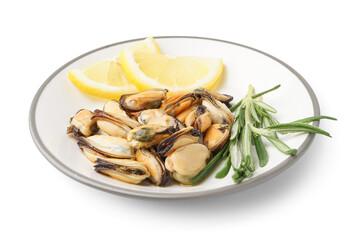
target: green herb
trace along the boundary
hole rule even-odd
[[[258,158],[259,166],[263,167],[267,165],[269,158],[268,153],[264,145],[262,138],[263,137],[269,141],[281,152],[288,155],[295,155],[298,151],[291,148],[278,138],[278,134],[299,133],[311,133],[320,134],[331,137],[329,133],[315,126],[308,124],[322,119],[337,120],[336,118],[325,116],[314,116],[294,121],[290,123],[279,123],[271,114],[277,113],[277,110],[263,101],[261,96],[277,89],[281,86],[278,85],[266,91],[254,95],[254,88],[250,85],[247,93],[245,97],[230,109],[233,115],[233,122],[231,130],[231,136],[224,146],[199,174],[191,181],[192,185],[201,181],[211,172],[221,159],[226,159],[223,168],[216,174],[215,178],[223,178],[227,176],[231,168],[235,171],[231,178],[236,182],[239,183],[251,175],[255,170],[255,160],[252,156],[252,145],[254,145]]]

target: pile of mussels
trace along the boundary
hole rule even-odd
[[[202,88],[199,88],[190,93],[167,96],[167,89],[153,89],[137,93],[122,95],[119,101],[112,100],[107,102],[102,110],[97,109],[93,112],[85,109],[80,110],[70,120],[70,125],[66,132],[77,138],[79,146],[87,158],[94,163],[94,170],[119,180],[134,184],[138,184],[147,178],[158,187],[166,184],[170,176],[180,183],[187,184],[205,167],[207,163],[223,146],[229,137],[233,119],[232,114],[227,106],[234,97]]]

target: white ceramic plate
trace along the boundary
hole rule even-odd
[[[81,68],[96,61],[106,59],[114,59],[120,51],[143,39],[135,39],[102,47],[84,54],[65,64],[49,77],[40,88],[34,98],[30,111],[30,131],[37,146],[46,159],[62,172],[76,180],[93,187],[114,193],[136,196],[158,198],[186,198],[231,192],[241,190],[264,181],[282,171],[296,161],[306,150],[314,138],[314,134],[283,135],[283,139],[290,147],[298,149],[298,154],[294,156],[285,156],[267,142],[267,149],[270,157],[267,166],[263,168],[257,168],[253,176],[245,180],[240,184],[235,184],[231,178],[232,170],[226,178],[221,180],[215,179],[213,174],[209,176],[207,180],[196,186],[187,186],[171,185],[164,187],[133,185],[118,181],[93,171],[93,164],[86,159],[77,145],[75,139],[66,134],[66,129],[69,123],[69,119],[80,109],[84,108],[93,110],[97,108],[101,109],[105,100],[89,96],[79,91],[70,81],[67,77],[68,71],[77,68]],[[162,53],[174,56],[183,56],[187,55],[207,57],[222,57],[225,65],[222,81],[216,88],[219,92],[234,95],[234,104],[244,96],[250,84],[254,85],[257,93],[266,90],[276,85],[281,84],[279,89],[264,96],[264,100],[278,110],[277,119],[281,122],[288,122],[310,116],[319,115],[319,106],[316,97],[308,83],[293,69],[278,59],[258,50],[235,43],[214,39],[195,37],[155,37]],[[220,166],[215,170],[219,170]]]

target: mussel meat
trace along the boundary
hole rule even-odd
[[[162,157],[166,157],[168,156],[177,149],[186,145],[198,142],[200,135],[199,131],[191,127],[188,127],[176,132],[169,137],[165,139],[161,142],[160,143],[157,148],[157,153]]]
[[[111,101],[108,101],[104,104],[103,111],[110,114],[114,116],[118,116],[119,115],[123,117],[128,117],[126,113],[121,107],[119,101],[113,100],[109,100]]]
[[[184,123],[188,115],[196,110],[198,106],[197,104],[194,104],[190,106],[190,107],[183,111],[179,114],[176,116],[176,120],[177,118],[180,122]]]
[[[233,96],[226,94],[222,94],[218,92],[206,89],[207,88],[197,88],[199,89],[195,89],[193,92],[199,96],[205,96],[209,95],[223,103],[227,105],[233,100]]]
[[[138,184],[151,175],[148,170],[143,163],[133,160],[124,159],[102,158],[98,158],[95,162],[94,170],[98,172],[102,173],[118,180],[133,184]]]
[[[204,143],[207,147],[208,149],[214,153],[218,152],[223,146],[227,140],[229,136],[230,132],[228,124],[213,124],[208,130],[204,138],[203,144]]]
[[[202,105],[201,105],[197,107],[195,111],[192,112],[186,117],[185,122],[186,126],[194,126],[194,128],[198,129],[201,133],[205,132],[211,125],[212,121],[211,120],[211,116],[210,112],[208,112],[206,107]]]
[[[100,129],[104,132],[111,136],[121,137],[126,138],[127,134],[131,129],[130,127],[126,125],[124,121],[119,117],[115,117],[112,115],[103,111],[97,109],[97,110],[94,111],[94,115],[93,119],[97,121],[97,124]]]
[[[210,158],[210,152],[205,145],[198,143],[186,145],[175,150],[171,155],[166,158],[165,163],[166,168],[170,171],[173,178],[177,181],[183,184],[190,184],[190,182],[206,165],[207,160]]]
[[[135,148],[147,148],[157,144],[161,142],[161,141],[169,136],[176,131],[176,128],[171,126],[169,127],[158,125],[143,125],[141,126],[133,129],[128,133],[127,138],[129,142],[130,145]]]
[[[202,105],[204,105],[211,114],[211,119],[213,124],[217,123],[222,124],[227,124],[230,126],[232,125],[233,117],[232,113],[226,105],[215,99],[209,95],[202,97]]]
[[[67,134],[72,133],[76,137],[83,137],[81,136],[87,137],[98,132],[98,128],[95,120],[91,118],[95,115],[90,110],[84,109],[82,109],[77,112],[75,116],[70,119],[70,124],[71,124],[67,129]]]
[[[195,94],[191,93],[189,93],[184,95],[180,94],[174,95],[167,98],[163,103],[161,107],[167,114],[175,117],[182,112],[191,106],[196,100]]]
[[[150,150],[143,148],[136,150],[136,160],[144,164],[150,173],[150,177],[149,178],[155,185],[160,186],[166,184],[168,180],[169,174],[164,165],[164,164],[160,158],[154,151],[153,149]]]
[[[89,160],[93,161],[96,156],[100,157],[103,156],[109,158],[134,158],[135,156],[132,148],[129,144],[127,140],[123,138],[104,135],[96,135],[85,138],[86,137],[80,137],[77,143],[79,147],[83,150],[86,156]]]
[[[130,127],[130,128],[134,128],[140,126],[140,123],[139,123],[135,120],[129,117],[126,112],[122,109],[121,110],[120,104],[118,101],[112,100],[106,103],[103,108],[103,111],[112,115],[115,117],[119,118],[123,121],[125,121],[126,125]]]
[[[130,112],[133,111],[135,112],[147,109],[159,108],[164,100],[166,99],[166,94],[168,90],[164,89],[153,89],[145,91],[136,93],[129,94],[125,94],[120,97],[120,104],[122,108],[126,111]]]
[[[159,109],[149,109],[141,112],[139,116],[138,115],[138,120],[141,124],[146,125],[157,125],[169,127],[173,127],[177,130],[178,130],[183,127],[182,123],[178,121],[178,120],[171,116],[166,114],[163,110]]]

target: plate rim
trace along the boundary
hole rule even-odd
[[[36,110],[38,101],[42,93],[46,87],[53,79],[56,75],[69,65],[78,60],[88,55],[98,51],[118,45],[126,43],[144,40],[146,38],[137,38],[118,42],[100,47],[87,52],[71,60],[63,65],[50,75],[37,91],[31,103],[29,114],[29,127],[32,138],[37,148],[48,161],[61,172],[77,181],[100,190],[119,195],[130,197],[139,197],[167,199],[173,199],[192,198],[227,194],[241,191],[267,181],[272,178],[278,175],[296,162],[306,151],[310,146],[316,134],[310,133],[298,149],[298,154],[294,156],[290,156],[275,167],[260,175],[242,183],[228,186],[217,189],[206,190],[194,192],[172,193],[146,192],[130,189],[125,189],[98,181],[83,175],[66,166],[48,150],[42,141],[39,135],[36,124]],[[269,54],[257,49],[241,44],[230,41],[213,38],[193,36],[155,36],[154,39],[175,38],[186,38],[206,40],[221,42],[249,49],[264,55],[279,63],[295,75],[301,82],[306,89],[312,101],[314,116],[320,115],[320,107],[316,96],[313,90],[306,80],[295,70],[290,66],[281,60]],[[319,126],[319,121],[315,121],[312,125]]]

